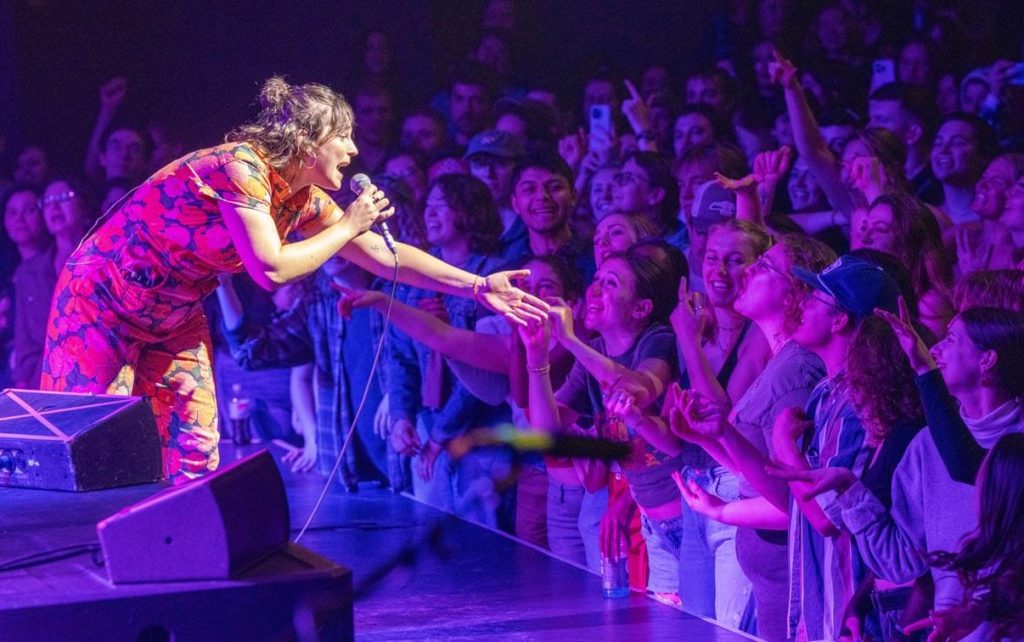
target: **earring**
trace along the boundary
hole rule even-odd
[[[317,159],[315,155],[311,153],[309,155],[312,159],[312,164],[307,167],[311,169],[315,168],[317,163]]]

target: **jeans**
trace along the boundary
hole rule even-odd
[[[680,545],[683,533],[683,516],[662,520],[655,520],[641,514],[641,532],[645,540],[648,556],[649,566],[648,591],[655,593],[668,593],[677,594],[679,590],[679,557]]]
[[[683,531],[678,564],[679,590],[683,608],[695,614],[716,619],[727,626],[743,630],[750,625],[751,585],[740,568],[736,555],[736,527],[723,524],[693,511],[683,502]],[[723,467],[717,466],[703,472],[686,466],[682,471],[685,479],[694,480],[709,493],[727,501],[739,500],[738,479]]]
[[[872,591],[871,598],[881,631],[881,639],[885,642],[893,642],[924,641],[927,631],[909,635],[902,634],[899,624],[914,589],[910,587],[898,588]]]
[[[592,494],[587,492],[582,485],[577,486],[562,484],[549,477],[547,503],[547,517],[548,539],[550,550],[557,556],[587,568],[596,573],[600,573],[600,549],[599,534],[600,524],[608,505],[608,492],[607,488]]]
[[[515,527],[516,537],[541,548],[548,548],[547,527],[547,512],[548,476],[545,469],[525,464],[520,466],[516,484]]]

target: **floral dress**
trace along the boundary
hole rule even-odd
[[[164,476],[177,483],[216,469],[218,462],[217,413],[211,363],[210,334],[200,301],[217,287],[217,275],[244,271],[242,264],[221,213],[221,205],[262,211],[272,218],[281,239],[307,223],[332,220],[338,216],[337,205],[316,186],[292,194],[287,183],[250,143],[229,143],[198,151],[170,163],[134,190],[72,254],[58,279],[48,322],[41,388],[45,390],[142,395],[151,404],[164,445]]]

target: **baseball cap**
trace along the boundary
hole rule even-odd
[[[693,225],[698,231],[705,232],[712,226],[735,217],[737,211],[735,194],[731,191],[722,187],[717,181],[713,180],[705,183],[698,187],[694,199],[692,209],[692,219]]]
[[[469,158],[478,154],[488,154],[499,157],[515,160],[525,156],[525,148],[518,136],[507,132],[492,130],[480,133],[473,137],[469,143],[465,158]]]
[[[818,273],[793,266],[790,271],[798,278],[816,289],[832,296],[840,307],[858,319],[864,318],[872,314],[876,307],[898,314],[898,298],[900,294],[899,288],[895,281],[878,265],[849,255],[844,255]]]

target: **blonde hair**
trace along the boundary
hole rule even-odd
[[[238,127],[225,136],[226,142],[249,142],[265,155],[269,164],[281,171],[294,159],[313,152],[314,148],[335,136],[350,130],[354,122],[352,108],[342,95],[326,86],[315,83],[299,85],[289,85],[281,76],[273,76],[265,82],[258,98],[261,111],[254,121]]]

